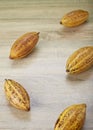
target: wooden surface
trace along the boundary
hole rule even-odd
[[[87,109],[86,120],[84,125],[83,130],[93,130],[93,68],[84,73],[74,76],[68,76],[65,71],[65,67],[66,61],[70,54],[77,49],[81,47],[89,45],[93,45],[93,0],[49,0],[50,1],[42,0],[0,0],[0,130],[53,130],[56,121],[59,115],[64,109],[70,105],[74,104],[85,103],[87,104]],[[9,78],[14,80],[18,82],[24,86],[28,92],[30,96],[31,102],[31,112],[24,112],[11,107],[5,97],[4,90],[4,79]],[[40,38],[38,44],[34,50],[31,55],[23,59],[14,61],[9,59],[9,54],[11,46],[17,38],[25,33],[31,31],[36,31],[40,32]],[[59,24],[61,17],[66,13],[75,9],[84,9],[89,11],[90,15],[88,22],[78,27],[74,28],[67,28]]]

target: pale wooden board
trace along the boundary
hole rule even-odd
[[[70,54],[71,54],[77,49],[81,47],[89,45],[93,45],[93,0],[82,0],[78,1],[74,0],[72,1],[65,0],[65,2],[61,0],[52,0],[48,1],[42,0],[43,1],[37,0],[33,1],[27,0],[18,0],[14,1],[10,0],[1,0],[0,3],[0,87],[0,130],[32,130],[30,129],[39,130],[53,130],[56,121],[59,115],[64,109],[70,105],[80,103],[87,103],[87,112],[85,124],[82,130],[93,130],[93,72],[93,68],[86,72],[75,76],[68,76],[65,71],[65,67],[66,61]],[[24,86],[28,92],[30,96],[31,102],[31,112],[24,112],[11,107],[5,97],[4,90],[3,86],[4,86],[4,78],[9,78],[13,79],[17,81]],[[40,38],[38,43],[31,55],[24,59],[18,60],[13,61],[8,58],[11,46],[16,39],[23,34],[30,31],[36,31],[40,32]],[[88,10],[90,14],[89,21],[82,25],[78,27],[74,28],[67,28],[59,24],[61,17],[66,13],[74,9],[78,9],[79,8]]]

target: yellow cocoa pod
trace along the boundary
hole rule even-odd
[[[29,96],[27,92],[22,86],[23,85],[21,85],[17,82],[13,80],[9,79],[6,79],[5,81],[4,88],[6,96],[10,104],[14,107],[21,110],[29,111],[30,109],[30,100]]]
[[[23,35],[16,40],[12,46],[10,51],[10,55],[9,58],[12,59],[17,59],[25,57],[29,54],[31,53],[38,41],[39,37],[39,33],[35,32],[30,32],[28,33],[27,33]]]
[[[63,16],[63,17],[60,22],[62,24],[65,26],[70,27],[74,27],[80,25],[86,21],[87,21],[87,20],[89,16],[89,15],[88,11],[82,10],[75,10],[73,11],[72,11]]]
[[[60,115],[56,122],[54,129],[55,130],[81,130],[81,129],[83,126],[85,120],[86,112],[86,104],[78,104],[70,106],[63,111]]]
[[[87,70],[91,67],[93,66],[93,46],[87,46],[82,48],[81,48],[75,51],[68,59],[66,65],[66,72],[68,72],[70,74],[77,74]]]

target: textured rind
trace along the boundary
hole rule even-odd
[[[18,109],[25,110],[25,111],[29,111],[30,109],[30,99],[28,94],[26,90],[17,82],[13,80],[9,79],[5,79],[4,89],[5,91],[6,96],[10,104],[14,107]]]
[[[81,130],[82,126],[83,127],[85,119],[86,113],[86,104],[78,104],[70,106],[63,111],[60,115],[56,122],[54,129],[55,130]]]
[[[77,74],[83,72],[87,70],[93,66],[93,46],[86,46],[88,47],[84,47],[77,50],[69,57],[66,63],[66,72],[68,72],[70,74]]]
[[[64,25],[65,26],[70,27],[74,27],[79,25],[85,22],[86,20],[87,22],[87,20],[89,16],[89,15],[88,11],[82,10],[75,10],[73,11],[72,11],[63,16],[63,18],[62,18],[60,23]]]
[[[25,57],[31,53],[38,41],[39,37],[39,33],[35,32],[29,32],[25,34],[20,37],[16,40],[12,46],[10,51],[10,55],[9,58],[12,59],[17,59]]]

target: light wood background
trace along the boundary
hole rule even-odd
[[[87,109],[86,120],[84,125],[83,130],[93,130],[93,68],[81,74],[73,76],[68,76],[65,71],[65,67],[66,61],[70,54],[71,54],[77,49],[84,46],[93,45],[93,0],[15,0],[17,1],[11,0],[0,0],[0,130],[53,130],[56,121],[59,115],[64,109],[70,105],[74,104],[85,103],[87,104]],[[14,80],[22,84],[29,94],[31,101],[31,112],[24,112],[16,109],[9,105],[9,104],[5,97],[4,90],[4,78],[8,79],[9,78]],[[14,61],[9,59],[10,48],[15,40],[19,37],[25,33],[31,31],[35,31],[40,32],[40,38],[38,43],[32,54],[27,57],[23,59]],[[82,25],[78,27],[72,28],[67,28],[59,24],[61,17],[66,13],[75,9],[84,9],[89,11],[90,15],[88,22],[87,22]]]

